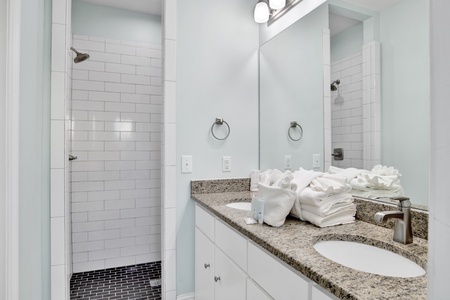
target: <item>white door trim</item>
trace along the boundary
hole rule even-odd
[[[6,56],[6,159],[6,234],[6,299],[11,300],[19,300],[19,105],[20,83],[20,33],[21,11],[21,0],[7,0],[7,9],[6,13],[7,17]]]

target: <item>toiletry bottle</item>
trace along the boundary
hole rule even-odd
[[[258,223],[262,225],[264,220],[264,200],[260,199],[258,199]]]
[[[258,196],[259,195],[255,194],[253,195],[252,196],[251,205],[252,217],[256,222],[258,219]]]

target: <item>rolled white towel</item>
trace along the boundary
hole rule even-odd
[[[286,188],[290,188],[292,179],[294,178],[292,173],[288,170],[283,173],[283,175],[272,185],[276,187]]]
[[[289,213],[292,207],[296,197],[296,193],[289,189],[283,188],[264,185],[260,184],[259,186],[258,199],[263,200],[264,202],[264,222],[271,226],[278,227],[284,224],[286,217]]]
[[[303,190],[316,178],[323,175],[323,173],[310,170],[306,170],[300,167],[300,169],[299,170],[294,172],[293,174],[293,178],[291,182],[291,189],[296,192],[299,193]]]
[[[351,223],[355,221],[356,208],[355,210],[349,209],[336,214],[324,217],[319,216],[315,214],[305,210],[301,213],[304,219],[315,225],[319,227],[326,227],[338,225]]]

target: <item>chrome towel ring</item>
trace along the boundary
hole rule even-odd
[[[214,123],[212,124],[211,129],[211,133],[215,139],[216,138],[218,140],[223,140],[227,139],[230,134],[231,130],[229,125],[225,120],[220,118],[216,118]],[[225,124],[227,126],[228,132],[224,138],[220,138],[215,135],[214,130],[215,125],[222,125]]]
[[[299,125],[296,121],[292,121],[291,123],[290,121],[290,126],[288,130],[288,134],[289,138],[293,141],[298,141],[302,138],[303,134],[303,130],[300,124]],[[298,139],[294,139],[291,135],[291,130],[295,130],[298,127],[300,130],[300,137]]]

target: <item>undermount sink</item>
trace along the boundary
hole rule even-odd
[[[232,208],[241,210],[250,211],[251,209],[251,203],[247,202],[236,202],[232,203],[226,204],[226,206]]]
[[[361,271],[384,276],[397,277],[415,277],[424,275],[427,272],[421,267],[412,261],[402,256],[387,250],[372,246],[355,242],[341,241],[320,241],[313,246],[320,254],[329,259],[344,266]]]

